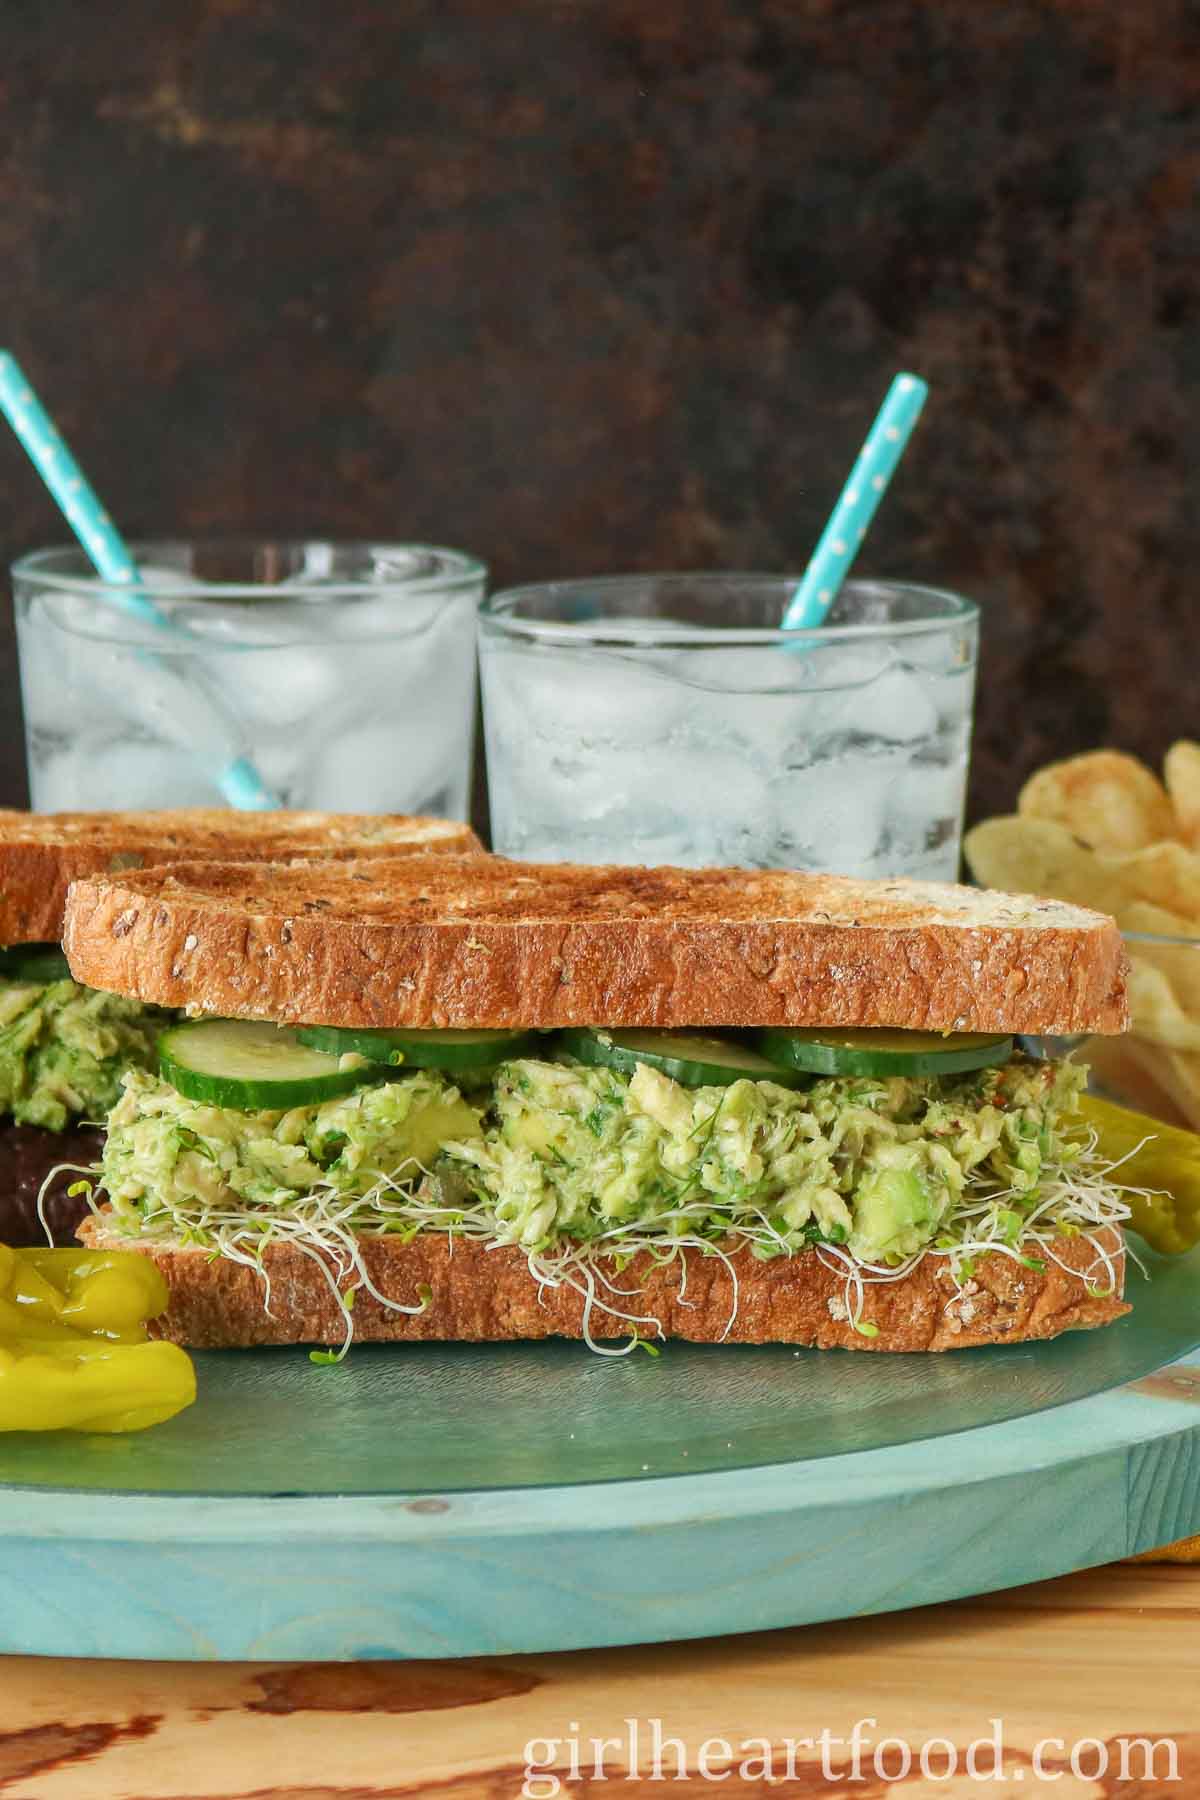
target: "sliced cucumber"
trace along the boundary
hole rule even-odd
[[[771,1028],[758,1033],[757,1043],[767,1059],[786,1067],[826,1076],[907,1077],[949,1075],[1006,1063],[1013,1053],[1013,1037],[978,1033],[939,1034],[905,1030],[816,1028],[791,1030]]]
[[[686,1086],[727,1085],[739,1080],[769,1080],[786,1087],[800,1086],[803,1078],[792,1069],[782,1069],[752,1048],[729,1039],[690,1031],[608,1030],[592,1028],[565,1030],[560,1037],[561,1046],[584,1063],[614,1068],[630,1074],[641,1064],[648,1064]]]
[[[512,1030],[398,1029],[378,1030],[315,1026],[301,1028],[297,1034],[301,1043],[334,1055],[352,1053],[395,1068],[432,1068],[455,1072],[474,1072],[493,1069],[506,1059],[526,1054],[537,1043],[536,1033]]]
[[[51,943],[30,943],[14,945],[0,950],[0,978],[48,984],[57,981],[70,978],[70,969],[61,947]]]
[[[181,1025],[165,1032],[158,1043],[161,1076],[187,1098],[237,1110],[281,1110],[342,1096],[365,1082],[378,1079],[378,1072],[369,1065],[342,1067],[339,1058],[301,1044],[295,1031],[263,1022],[206,1019]]]

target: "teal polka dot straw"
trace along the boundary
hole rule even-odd
[[[824,624],[914,428],[928,394],[928,385],[916,375],[901,373],[893,381],[803,577],[784,614],[782,624],[785,629],[815,629]]]
[[[13,355],[0,350],[0,408],[104,582],[111,584],[102,597],[132,616],[169,632],[173,625],[140,586],[137,564]],[[247,756],[235,756],[215,771],[215,780],[228,805],[243,810],[268,810],[280,805]],[[148,679],[176,680],[180,679],[149,653],[144,658]],[[227,738],[234,730],[215,700],[211,700],[214,713]]]

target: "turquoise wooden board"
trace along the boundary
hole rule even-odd
[[[317,1659],[498,1653],[648,1641],[783,1625],[919,1604],[1062,1573],[1200,1530],[1200,1355],[1150,1373],[1200,1343],[1200,1252],[1174,1262],[1149,1261],[1149,1281],[1132,1283],[1133,1315],[1105,1332],[935,1358],[669,1346],[660,1358],[605,1362],[572,1345],[364,1350],[339,1370],[314,1369],[300,1353],[227,1354],[201,1359],[201,1400],[191,1413],[154,1433],[123,1439],[9,1437],[0,1449],[0,1652],[177,1658]]]
[[[209,1353],[197,1357],[200,1401],[161,1429],[117,1438],[43,1434],[0,1435],[0,1481],[74,1490],[254,1496],[424,1494],[639,1480],[819,1459],[937,1437],[1053,1408],[1136,1379],[1200,1344],[1200,1250],[1187,1259],[1148,1259],[1149,1280],[1130,1274],[1134,1311],[1113,1327],[1050,1341],[929,1356],[669,1344],[658,1357],[600,1358],[573,1342],[492,1345],[361,1346],[340,1366],[315,1367],[303,1349]]]

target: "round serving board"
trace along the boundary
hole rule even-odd
[[[1111,1560],[1200,1530],[1200,1250],[1173,1262],[1147,1257],[1148,1278],[1131,1278],[1132,1314],[1113,1327],[1042,1343],[919,1357],[669,1344],[659,1358],[600,1359],[573,1343],[358,1348],[342,1367],[315,1368],[300,1350],[199,1356],[200,1400],[186,1415],[149,1433],[113,1438],[23,1434],[0,1439],[0,1653],[189,1659],[340,1659],[491,1654],[653,1641],[810,1622],[983,1592]]]

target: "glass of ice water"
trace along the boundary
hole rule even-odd
[[[217,776],[235,757],[248,756],[282,806],[334,811],[431,813],[465,820],[469,801],[475,706],[475,616],[487,574],[481,563],[459,552],[425,546],[364,543],[230,541],[203,543],[164,541],[131,545],[162,625],[132,615],[74,547],[25,555],[14,567],[15,603],[32,806],[43,811],[223,804]]]
[[[535,859],[795,868],[857,875],[957,879],[977,658],[978,610],[970,600],[910,583],[859,581],[845,585],[824,628],[786,633],[778,625],[798,577],[701,574],[628,576],[559,582],[496,593],[480,614],[480,656],[493,839],[496,850]]]

